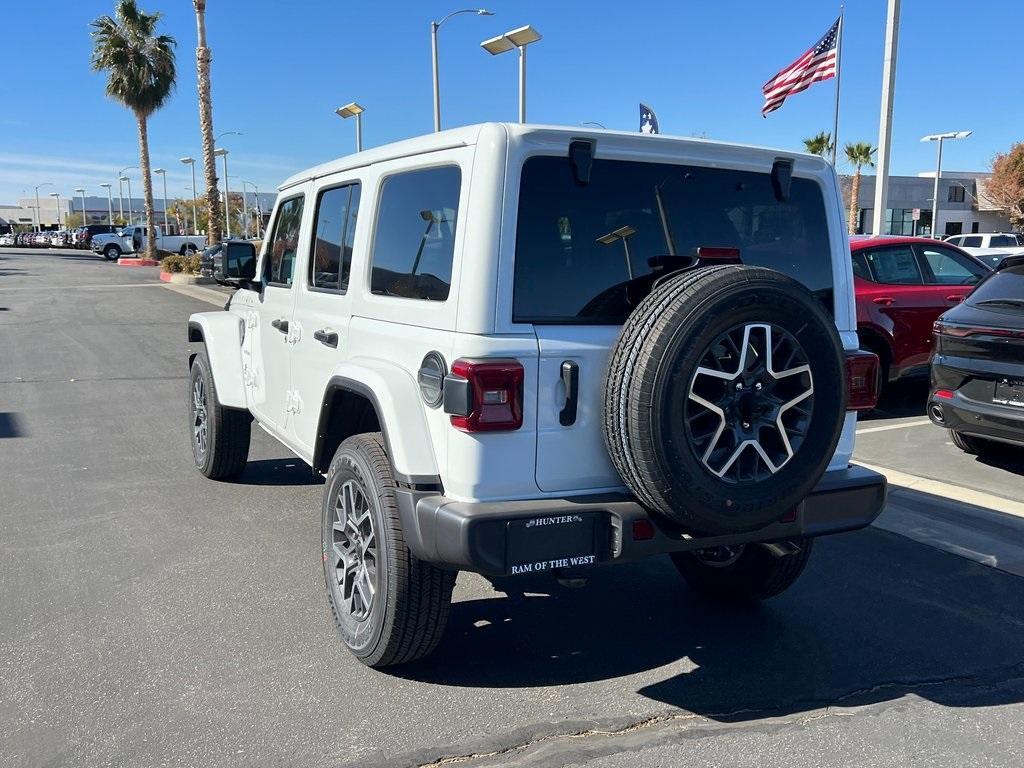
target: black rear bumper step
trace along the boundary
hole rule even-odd
[[[733,544],[780,541],[849,531],[867,526],[881,513],[888,490],[884,476],[855,465],[846,469],[827,473],[808,497],[785,519],[751,532],[713,536],[695,535],[648,511],[631,496],[622,494],[500,502],[461,502],[428,492],[399,489],[398,496],[406,543],[417,558],[451,567],[491,575],[510,575],[604,563],[630,562],[649,556]]]

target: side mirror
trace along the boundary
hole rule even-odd
[[[248,287],[255,277],[257,256],[254,244],[247,242],[228,242],[213,258],[213,275],[216,280],[241,287]]]

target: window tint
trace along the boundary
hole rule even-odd
[[[872,279],[871,274],[864,256],[861,252],[854,254],[852,259],[854,275],[863,279],[870,280]]]
[[[309,286],[315,288],[346,291],[350,274],[356,218],[360,196],[360,185],[356,183],[325,190],[319,196],[316,212],[315,235],[311,246],[312,250],[310,261]]]
[[[982,240],[981,236],[964,236],[960,244],[963,247],[982,247]]]
[[[1012,235],[993,235],[990,239],[990,247],[994,248],[1009,247],[1018,247],[1017,238]]]
[[[988,271],[983,267],[951,249],[934,246],[920,246],[921,252],[927,264],[931,274],[925,276],[928,283],[950,285],[969,285],[978,282]]]
[[[699,247],[738,249],[742,263],[775,268],[803,282],[832,311],[832,275],[826,215],[820,187],[812,180],[793,178],[790,199],[781,203],[774,196],[770,174],[689,166],[594,159],[588,185],[576,184],[568,158],[543,156],[529,159],[522,170],[516,242],[513,313],[516,322],[619,324],[648,292],[654,278],[690,265]]]
[[[292,282],[303,208],[304,197],[299,196],[280,203],[276,217],[273,235],[268,245],[264,276],[268,283],[281,284],[290,286]]]
[[[922,284],[923,280],[918,263],[910,246],[893,246],[870,250],[862,251],[869,266],[875,282],[889,284]]]
[[[994,273],[978,285],[967,298],[966,303],[973,306],[981,305],[988,309],[997,307],[1001,310],[1014,310],[1018,312],[1024,311],[1019,305],[1024,295],[1024,264],[1003,269]],[[997,302],[1006,301],[1007,304],[1000,306]]]
[[[389,177],[383,182],[373,244],[371,290],[374,294],[440,301],[447,300],[450,288],[461,177],[459,167],[445,166],[398,174]]]

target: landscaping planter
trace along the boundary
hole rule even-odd
[[[136,267],[147,267],[158,266],[159,262],[153,259],[130,257],[119,257],[117,262],[119,266]]]
[[[160,272],[160,280],[166,282],[174,284],[199,285],[206,285],[215,283],[214,278],[191,274],[181,273]]]

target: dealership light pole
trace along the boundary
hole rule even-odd
[[[258,217],[257,222],[257,228],[256,237],[259,238],[262,221],[262,213],[259,198],[259,191],[257,185],[249,181],[242,180],[241,183],[243,187],[243,205],[246,201],[245,194],[246,185],[252,186],[254,190],[254,195],[255,205]],[[246,235],[248,238],[249,228],[249,221],[248,210],[246,209]]]
[[[111,189],[112,185],[109,183],[103,183],[99,185],[102,188],[106,188],[108,196],[108,224],[112,226],[112,198]]]
[[[468,9],[458,10],[448,14],[439,21],[431,21],[431,30],[432,62],[433,86],[433,108],[434,132],[440,131],[440,104],[439,81],[438,38],[438,30],[449,19],[457,15],[471,13],[481,16],[493,16],[492,12],[486,9]]]
[[[60,192],[51,192],[50,196],[55,198],[56,202],[56,213],[57,225],[59,231],[61,228],[60,201]]]
[[[222,157],[223,161],[224,177],[224,200],[226,231],[226,239],[231,239],[231,231],[229,197],[229,190],[227,160],[228,150],[223,148],[215,148],[214,155]]]
[[[129,213],[127,222],[130,226],[133,222],[133,206],[130,181],[125,172],[132,169],[136,169],[138,166],[131,166],[123,168],[119,172],[119,181],[123,182],[127,182],[128,190]],[[123,219],[124,216],[123,205],[120,212]]]
[[[193,234],[198,234],[197,213],[196,180],[195,182],[195,160],[191,157],[180,158],[180,162],[190,166],[192,180],[193,214]]]
[[[344,119],[351,117],[355,117],[356,134],[356,152],[362,151],[362,141],[361,116],[365,109],[364,107],[355,102],[351,102],[335,110],[337,115]]]
[[[515,49],[519,50],[519,123],[526,123],[526,49],[528,45],[540,40],[542,36],[532,26],[526,25],[482,42],[481,47],[490,54],[497,55]]]
[[[37,231],[42,231],[41,210],[39,196],[39,189],[44,186],[53,185],[51,182],[46,182],[35,186],[36,211]]]
[[[83,228],[88,224],[86,214],[85,194],[84,196],[85,188],[76,188],[74,191],[80,194],[82,203]]]
[[[152,172],[161,176],[163,184],[163,233],[166,237],[168,233],[167,194],[166,175],[166,169],[160,168],[156,168]]]
[[[933,141],[937,142],[937,162],[933,190],[932,220],[931,233],[933,237],[937,234],[938,221],[939,189],[939,182],[941,174],[942,153],[943,141],[947,139],[960,139],[965,138],[971,135],[972,131],[968,130],[928,135],[921,138],[922,142],[929,141]]]

